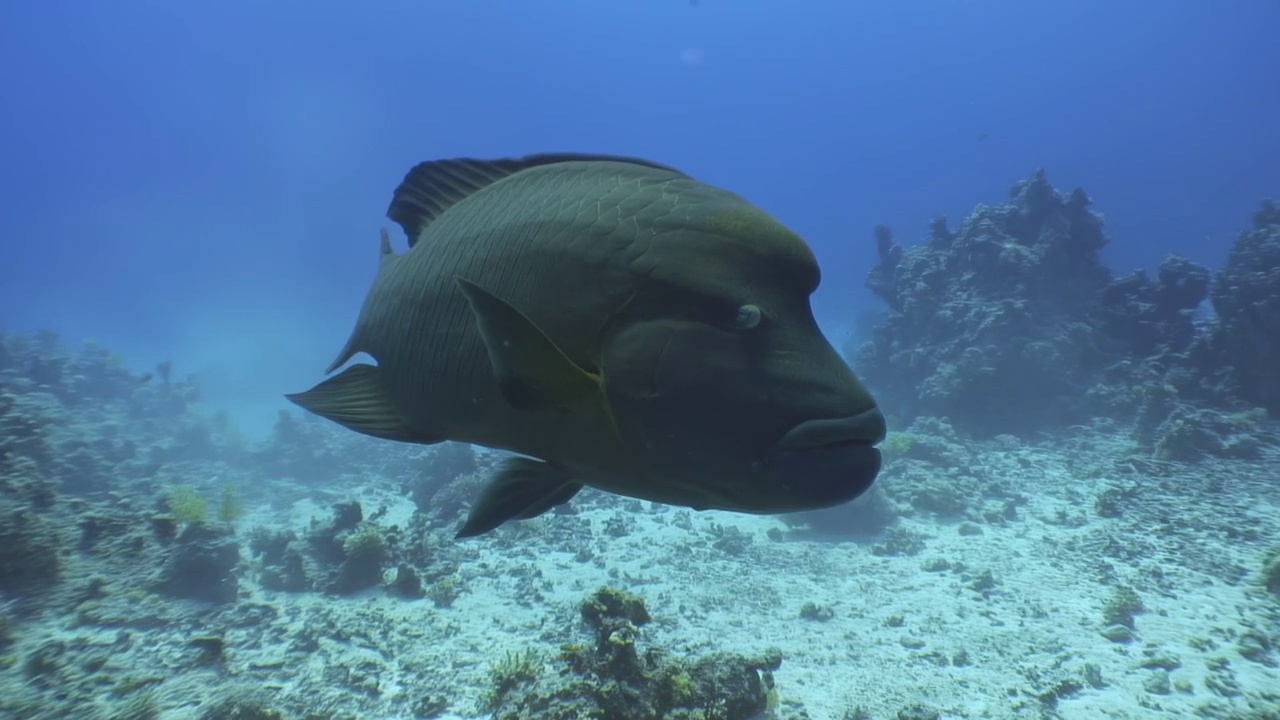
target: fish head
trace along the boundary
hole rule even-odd
[[[870,393],[820,331],[809,303],[819,281],[818,263],[805,241],[762,211],[738,202],[657,222],[653,243],[631,267],[636,290],[611,324],[602,349],[602,378],[623,440],[636,451],[655,498],[692,507],[768,513],[814,509],[841,504],[867,491],[882,465],[876,446],[885,437],[885,419]]]

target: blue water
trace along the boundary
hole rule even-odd
[[[209,400],[236,409],[247,428],[271,421],[280,393],[311,382],[345,337],[374,271],[377,231],[391,190],[414,162],[438,157],[515,155],[546,150],[598,151],[651,157],[743,194],[801,232],[817,250],[826,276],[815,309],[837,346],[860,309],[877,307],[861,284],[874,259],[873,224],[888,223],[904,241],[921,238],[930,216],[944,212],[955,226],[978,202],[1000,203],[1011,184],[1042,166],[1058,188],[1085,187],[1108,217],[1108,264],[1120,271],[1155,264],[1170,251],[1216,267],[1261,197],[1280,194],[1280,92],[1275,92],[1280,5],[1272,0],[1026,2],[1022,0],[877,2],[643,1],[302,3],[15,0],[0,18],[0,228],[0,325],[15,331],[53,327],[72,343],[93,336],[143,368],[164,357],[201,376]]]

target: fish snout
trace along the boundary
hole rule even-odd
[[[783,451],[803,451],[845,445],[859,445],[872,446],[884,440],[887,432],[887,426],[884,414],[875,406],[869,409],[851,416],[839,418],[808,420],[796,426],[784,435],[777,445],[777,449]]]

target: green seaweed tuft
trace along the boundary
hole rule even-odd
[[[491,688],[485,702],[485,706],[482,711],[487,712],[497,709],[505,698],[513,689],[536,681],[541,675],[544,669],[544,658],[532,648],[522,652],[509,652],[489,670],[491,684]]]
[[[223,489],[222,497],[218,509],[218,517],[220,521],[229,524],[233,524],[244,516],[245,510],[243,503],[239,500],[238,493],[234,485],[226,485]]]
[[[904,455],[910,451],[917,441],[916,435],[906,432],[889,432],[880,446],[883,452],[890,455],[899,456]]]
[[[179,523],[191,525],[203,524],[206,519],[208,502],[206,498],[189,485],[177,485],[170,492],[166,500],[170,512]]]
[[[1261,583],[1269,592],[1280,595],[1280,545],[1271,548],[1264,558],[1261,574]]]

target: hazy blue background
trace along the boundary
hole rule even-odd
[[[957,222],[978,202],[1000,202],[1011,184],[1042,165],[1061,189],[1083,185],[1109,219],[1109,260],[1118,271],[1154,265],[1170,250],[1216,266],[1263,196],[1280,196],[1280,3],[1275,0],[988,0],[771,2],[738,0],[538,0],[366,3],[223,0],[216,2],[7,0],[0,16],[0,328],[54,328],[73,341],[96,336],[140,368],[166,357],[201,375],[214,401],[248,408],[246,423],[269,422],[279,394],[311,386],[345,339],[374,271],[378,232],[391,191],[411,164],[434,157],[508,155],[555,149],[637,154],[665,162],[746,195],[809,238],[825,267],[815,308],[838,344],[857,307],[873,306],[861,282],[874,257],[870,227],[887,221],[902,239],[916,240],[937,211]]]

